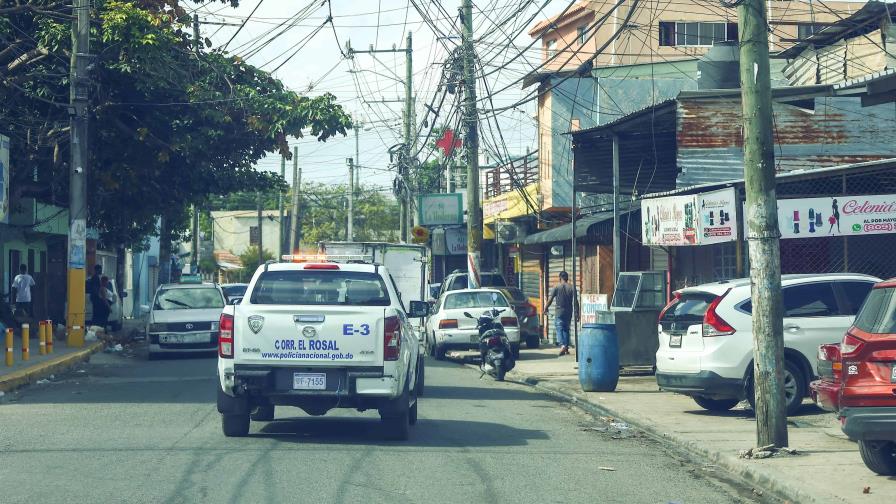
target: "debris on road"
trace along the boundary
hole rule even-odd
[[[871,488],[870,486],[866,486],[865,488],[864,486],[862,493],[865,494],[870,494],[871,492]]]
[[[599,466],[598,469],[604,471],[608,471],[612,472],[616,471],[616,469],[612,467],[603,466]]]
[[[46,379],[41,379],[36,382],[37,385],[41,385],[53,383],[50,380]]]
[[[757,447],[746,450],[741,450],[738,456],[742,459],[762,459],[784,455],[799,455],[800,453],[795,449],[787,447],[777,448],[773,445],[769,445],[761,447]]]

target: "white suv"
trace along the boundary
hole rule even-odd
[[[392,278],[384,267],[373,264],[342,263],[316,259],[312,262],[267,264],[258,268],[241,303],[226,306],[220,320],[217,408],[221,414],[224,434],[228,436],[246,436],[251,420],[268,421],[273,419],[275,406],[296,406],[310,415],[323,415],[332,408],[378,409],[390,439],[407,439],[409,426],[417,421],[417,399],[423,384],[422,355],[416,333],[408,317],[425,317],[429,306],[423,301],[412,301],[406,314]]]
[[[749,278],[701,285],[680,290],[659,316],[659,349],[656,355],[656,379],[661,389],[691,396],[703,408],[716,411],[728,410],[745,398],[753,404],[753,345],[751,311],[751,288]],[[788,414],[794,414],[808,392],[808,385],[815,375],[815,364],[819,345],[840,341],[878,278],[857,274],[819,274],[815,275],[782,275],[782,290],[784,317],[784,381]]]

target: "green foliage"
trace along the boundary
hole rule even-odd
[[[251,277],[251,276],[263,262],[259,262],[259,251],[257,246],[250,246],[239,256],[242,264],[245,277]],[[274,255],[269,251],[265,249],[263,252],[263,261],[265,262],[270,260],[274,260]]]
[[[347,187],[343,185],[308,184],[303,187],[302,198],[302,235],[304,244],[312,245],[322,241],[346,241],[347,219]],[[354,202],[355,221],[353,228],[355,241],[398,241],[399,209],[397,201],[375,189],[362,187],[357,189]]]
[[[304,129],[321,141],[346,132],[352,121],[330,94],[314,97],[298,95],[271,75],[233,56],[217,51],[196,53],[191,38],[190,18],[176,0],[110,0],[95,3],[90,52],[97,55],[91,78],[91,160],[87,168],[89,220],[107,242],[128,245],[141,242],[146,236],[157,232],[157,217],[164,216],[176,235],[186,228],[187,208],[193,203],[203,208],[211,197],[251,188],[266,190],[285,186],[280,176],[255,171],[252,166],[268,152],[279,152],[291,159],[286,140],[288,136],[301,137]],[[15,8],[0,15],[0,123],[12,141],[11,183],[14,199],[29,196],[66,207],[68,191],[68,111],[71,7],[64,2],[49,0],[0,0],[0,9],[26,4],[32,8]],[[36,166],[38,181],[32,181]],[[22,54],[24,60],[11,65]]]

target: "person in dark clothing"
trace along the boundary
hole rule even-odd
[[[570,334],[570,326],[573,316],[578,314],[575,309],[576,297],[575,288],[568,282],[569,278],[567,271],[563,271],[559,273],[560,283],[552,289],[547,303],[544,309],[545,314],[556,299],[557,304],[555,310],[555,326],[558,343],[561,347],[559,356],[569,354]]]
[[[93,306],[93,325],[100,326],[105,330],[108,324],[108,320],[111,312],[111,305],[109,293],[109,279],[105,276],[101,276],[98,287],[96,298],[92,300]]]
[[[93,316],[90,322],[94,325],[99,325],[95,323],[97,319],[97,308],[101,303],[101,297],[100,286],[103,268],[100,264],[94,265],[94,275],[89,278],[86,283],[86,294],[93,307]]]

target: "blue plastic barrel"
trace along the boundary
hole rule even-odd
[[[582,389],[587,392],[598,391],[614,391],[617,385],[619,377],[619,345],[617,332],[615,324],[603,323],[585,323],[579,337],[577,353],[579,358],[579,378]]]

